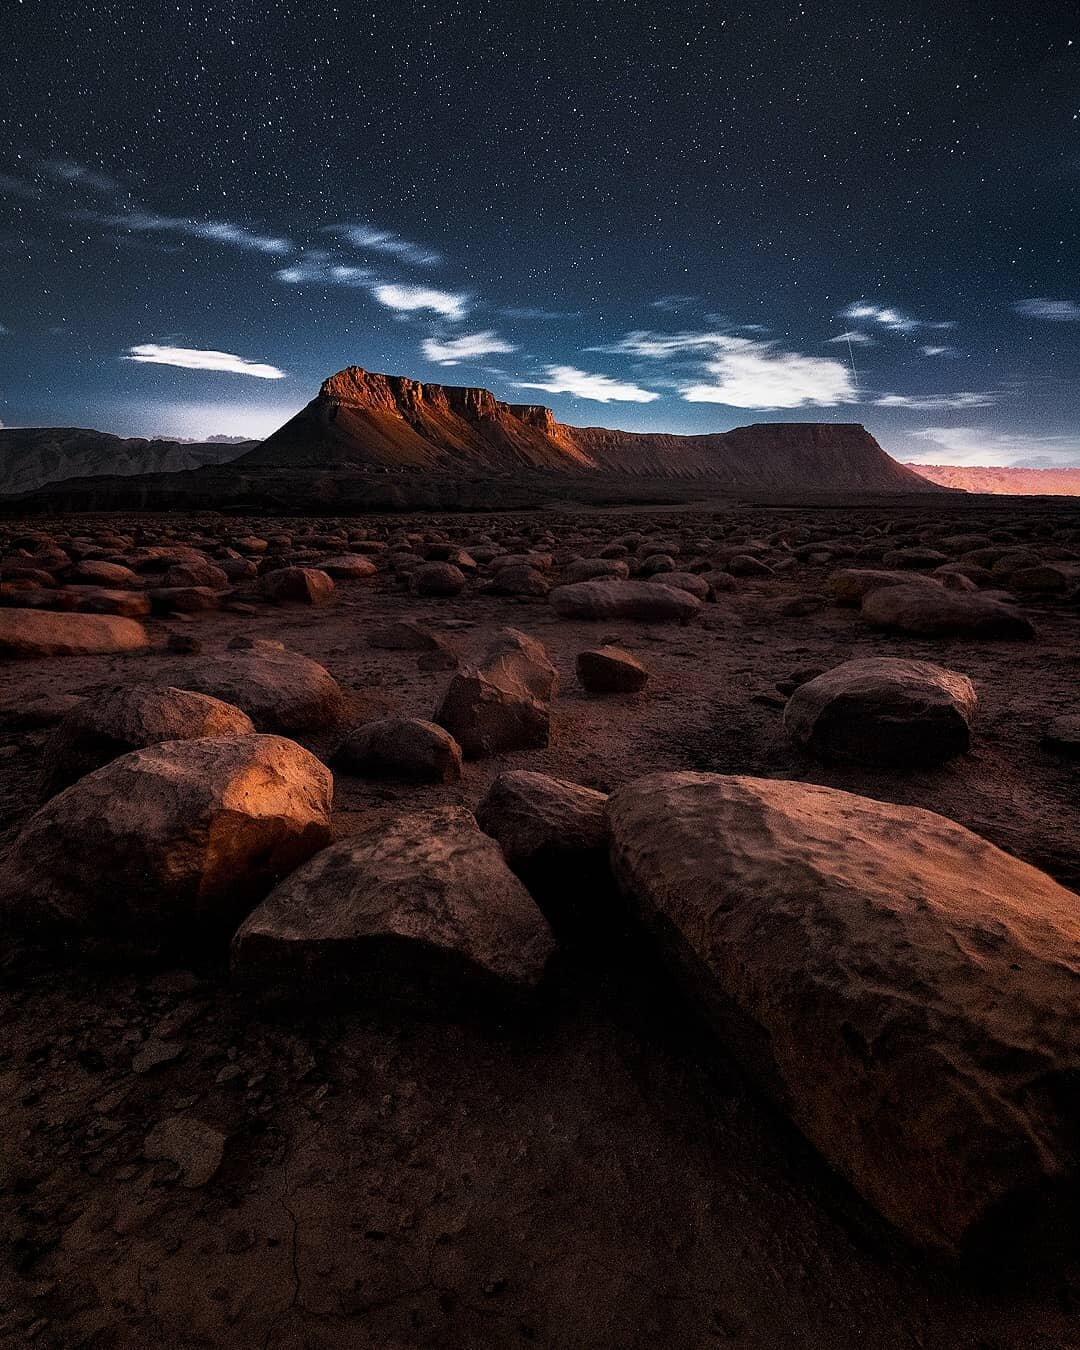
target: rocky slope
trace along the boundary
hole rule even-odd
[[[502,403],[485,389],[442,386],[350,367],[327,379],[316,398],[266,441],[240,458],[238,467],[316,465],[323,469],[332,464],[399,470],[519,472],[523,470],[698,480],[730,487],[905,492],[926,490],[925,480],[890,458],[862,425],[807,423],[760,424],[722,433],[690,436],[577,427],[559,423],[545,406]]]
[[[1080,467],[1060,467],[1041,469],[995,466],[952,466],[909,463],[905,466],[927,480],[941,486],[983,494],[1014,495],[1047,495],[1080,496]]]
[[[77,428],[0,428],[0,493],[12,494],[30,491],[50,482],[101,475],[129,475],[180,471],[225,463],[251,448],[253,441],[231,441],[189,442],[159,439],[123,438],[99,431]]]

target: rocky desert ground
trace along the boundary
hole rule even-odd
[[[1080,1254],[1074,1235],[1080,969],[1080,504],[928,495],[890,504],[773,508],[763,505],[319,518],[114,513],[0,520],[0,915],[5,935],[0,973],[0,1344],[52,1347],[228,1346],[243,1350],[474,1346],[1047,1350],[1080,1345]]]

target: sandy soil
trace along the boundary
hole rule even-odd
[[[223,961],[124,970],[7,946],[0,969],[0,1344],[67,1347],[212,1346],[286,1348],[511,1346],[594,1347],[926,1347],[979,1350],[1080,1346],[1080,1260],[979,1275],[947,1270],[910,1252],[741,1080],[639,938],[600,894],[597,936],[564,943],[535,1008],[513,1023],[370,1008],[313,1011],[257,1008],[229,987]],[[1080,610],[1068,601],[1024,604],[1040,633],[1035,643],[928,641],[874,634],[852,609],[783,616],[781,602],[820,589],[835,565],[743,579],[689,627],[560,620],[545,602],[467,592],[452,600],[418,600],[389,578],[339,585],[328,608],[269,607],[150,622],[155,648],[125,656],[4,663],[3,708],[47,692],[87,695],[116,682],[151,680],[178,685],[199,656],[164,652],[164,635],[182,629],[213,653],[237,633],[274,638],[324,664],[353,695],[356,722],[389,710],[429,718],[449,675],[417,671],[416,654],[368,648],[364,629],[406,615],[448,631],[468,654],[508,623],[542,640],[561,677],[549,749],[469,763],[461,785],[417,788],[336,775],[335,828],[344,835],[361,813],[404,804],[477,803],[497,772],[523,766],[604,790],[648,770],[685,768],[803,779],[939,811],[1080,890],[1080,769],[1039,744],[1050,718],[1076,708]],[[800,756],[784,738],[776,682],[859,654],[929,658],[971,676],[981,698],[973,753],[935,770],[829,767]],[[228,1136],[223,1163],[207,1185],[185,1188],[171,1163],[146,1161],[143,1141],[159,1120],[187,1113]],[[33,807],[43,730],[12,731],[0,712],[0,826],[10,833]],[[574,681],[574,655],[604,638],[627,648],[648,665],[652,680],[639,695],[588,697]],[[708,526],[710,512],[545,513],[535,524],[557,536],[598,520],[609,532]],[[439,517],[437,524],[458,542],[500,528],[499,517]],[[756,532],[819,515],[750,509],[743,523]],[[148,1038],[167,1047],[158,1066],[137,1073],[131,1063]],[[431,517],[363,523],[364,527],[425,529]],[[304,742],[325,756],[339,737],[329,734]]]

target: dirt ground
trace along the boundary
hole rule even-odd
[[[376,1008],[264,1009],[230,988],[222,953],[199,965],[115,968],[7,945],[0,975],[0,1344],[52,1347],[233,1347],[237,1350],[335,1350],[339,1347],[786,1347],[964,1350],[1053,1350],[1080,1345],[1080,1259],[980,1274],[954,1272],[908,1250],[740,1078],[641,939],[613,910],[594,935],[563,943],[535,1006],[515,1021]],[[449,802],[474,807],[499,771],[525,767],[605,790],[649,770],[690,768],[812,781],[939,811],[1080,891],[1080,767],[1040,745],[1050,718],[1079,708],[1080,610],[1073,601],[1024,602],[1040,636],[1033,642],[922,640],[874,633],[852,608],[784,615],[782,602],[821,590],[837,562],[759,578],[744,577],[689,626],[565,621],[544,600],[496,597],[471,586],[456,599],[417,599],[390,577],[342,583],[326,608],[272,607],[148,621],[156,646],[130,655],[6,662],[0,670],[0,827],[9,835],[33,808],[44,730],[16,730],[5,712],[42,693],[87,695],[118,682],[184,683],[184,671],[203,658],[163,650],[168,632],[191,632],[211,654],[237,634],[274,638],[324,664],[352,695],[356,722],[389,711],[430,718],[449,674],[417,670],[417,653],[369,648],[364,630],[400,616],[421,620],[474,653],[508,623],[542,640],[561,677],[549,748],[468,763],[460,785],[421,788],[335,775],[335,829],[342,836],[368,811]],[[973,752],[937,769],[906,770],[823,765],[797,754],[784,737],[778,680],[864,654],[929,658],[973,678],[980,702]],[[196,1118],[228,1140],[212,1180],[188,1186],[173,1164],[144,1157],[145,1138],[162,1119]],[[586,696],[573,677],[577,651],[613,640],[647,664],[651,682],[637,695]],[[611,533],[707,528],[714,512],[641,510],[539,515],[535,525],[558,538],[591,523]],[[836,518],[837,513],[748,507],[737,520],[755,533]],[[457,543],[500,528],[499,517],[439,517],[436,524]],[[356,521],[373,531],[429,528],[430,516]],[[1075,522],[1075,506],[1044,504],[1045,520]],[[303,741],[325,756],[341,734]],[[853,529],[888,513],[851,514]],[[919,503],[920,523],[946,508]],[[1006,506],[982,512],[996,525]]]

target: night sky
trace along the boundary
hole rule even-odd
[[[1070,3],[905,3],[515,4],[185,3],[17,0],[4,6],[5,70],[0,92],[0,414],[3,425],[83,425],[130,435],[266,434],[311,398],[323,377],[350,363],[454,384],[482,384],[508,400],[545,402],[570,423],[679,431],[720,430],[760,420],[862,420],[894,455],[951,463],[1080,464],[1080,5]]]

